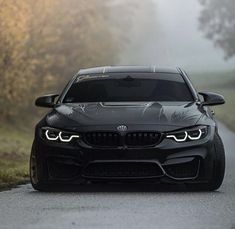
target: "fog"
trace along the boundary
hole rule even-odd
[[[206,39],[203,33],[199,29],[199,23],[198,19],[201,11],[201,6],[197,0],[154,0],[154,7],[147,12],[142,11],[136,19],[130,34],[131,40],[126,50],[121,55],[121,64],[154,64],[158,66],[181,66],[187,70],[198,71],[230,70],[235,68],[235,57],[225,61],[223,51],[217,47],[215,47],[211,40]]]

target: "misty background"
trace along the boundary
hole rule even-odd
[[[235,131],[235,7],[234,0],[136,0],[40,0],[36,1],[28,0],[0,0],[0,188],[27,181],[28,177],[28,160],[33,138],[34,126],[48,110],[34,106],[35,99],[44,94],[59,93],[65,85],[80,68],[107,65],[154,65],[158,67],[174,67],[179,66],[186,70],[199,91],[206,90],[220,93],[225,96],[226,102],[224,106],[213,107],[216,113],[216,117],[230,128]]]
[[[149,9],[149,13],[135,18],[135,24],[129,32],[129,35],[131,40],[126,50],[121,55],[121,64],[127,64],[127,63],[140,65],[143,64],[152,64],[158,66],[179,66],[189,71],[194,72],[234,70],[235,68],[235,59],[234,57],[226,61],[225,62],[223,50],[216,46],[209,40],[205,36],[201,30],[199,30],[200,25],[199,18],[202,12],[203,7],[198,0],[153,0],[153,8]]]

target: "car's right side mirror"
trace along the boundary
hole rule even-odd
[[[50,95],[45,95],[37,98],[35,102],[35,105],[41,107],[53,108],[55,104],[54,103],[55,98],[59,96],[58,94],[48,94]]]
[[[201,106],[209,106],[220,105],[225,103],[224,97],[221,95],[216,93],[210,92],[199,92],[199,94],[203,96],[204,100],[201,104]]]

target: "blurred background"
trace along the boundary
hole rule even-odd
[[[34,107],[34,101],[37,96],[49,93],[60,92],[69,79],[81,68],[104,65],[149,65],[153,64],[160,67],[179,66],[185,69],[191,77],[198,90],[208,90],[224,94],[227,104],[214,109],[219,120],[228,125],[231,129],[235,130],[235,0],[148,0],[144,1],[132,0],[40,0],[36,1],[28,0],[0,0],[0,187],[6,187],[27,181],[28,169],[28,159],[33,136],[33,126],[47,110]]]

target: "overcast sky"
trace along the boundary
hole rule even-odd
[[[154,11],[148,15],[142,18],[136,18],[137,27],[136,29],[137,33],[131,40],[127,50],[123,54],[121,61],[122,64],[155,64],[161,66],[180,66],[186,68],[186,70],[218,70],[235,69],[235,58],[225,61],[224,60],[222,50],[215,48],[212,42],[203,37],[203,34],[199,30],[198,19],[201,7],[197,0],[154,0],[155,2]],[[137,36],[137,34],[143,33],[146,34]]]

